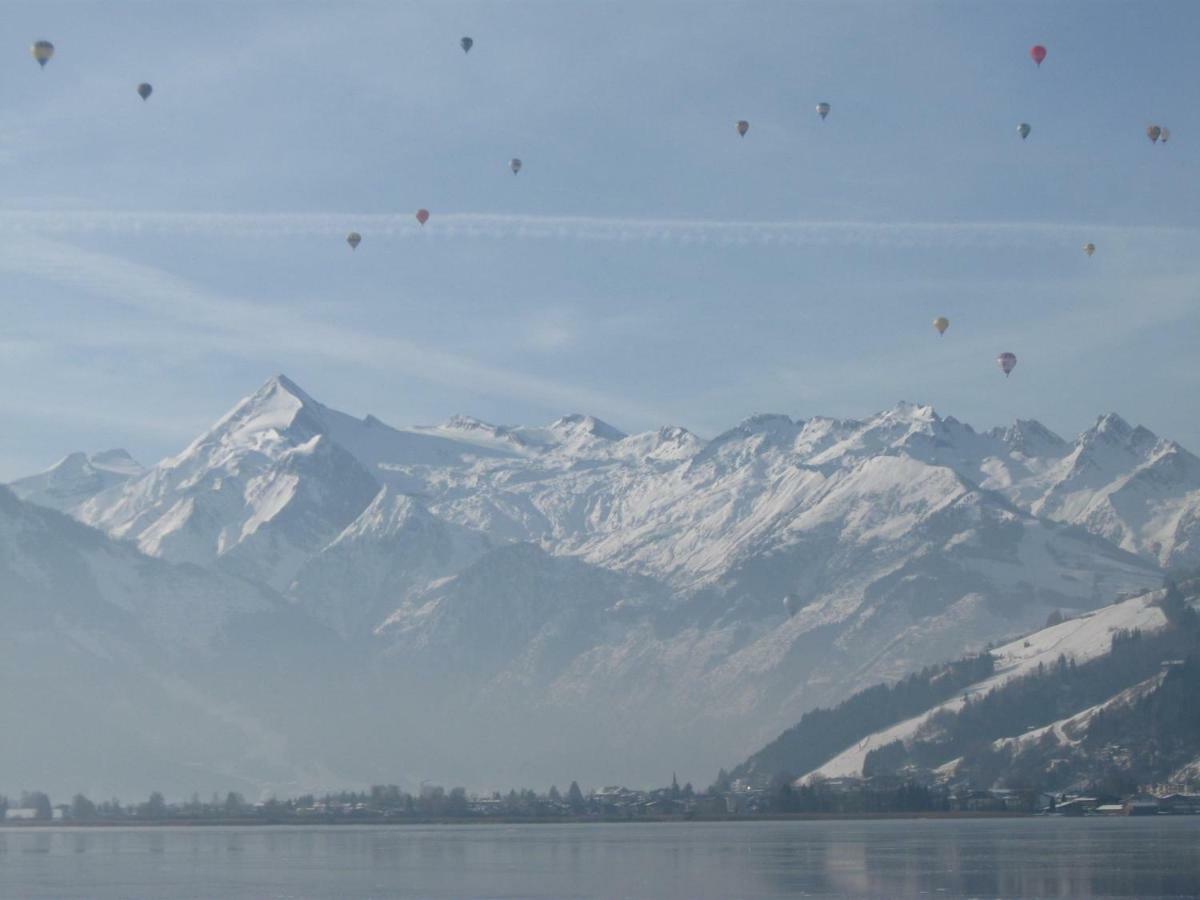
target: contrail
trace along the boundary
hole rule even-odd
[[[215,213],[97,210],[0,210],[0,233],[48,236],[174,234],[245,239],[273,239],[310,236],[341,236],[352,230],[361,231],[366,239],[473,239],[659,243],[723,246],[777,246],[968,247],[1036,245],[1050,243],[1074,244],[1084,239],[1195,240],[1200,229],[1149,225],[1108,225],[1062,222],[943,222],[807,220],[757,221],[524,215],[465,212],[434,213],[427,226],[421,227],[410,213]]]

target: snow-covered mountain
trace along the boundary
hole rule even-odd
[[[540,777],[606,780],[648,777],[666,759],[703,777],[718,764],[754,748],[815,704],[834,702],[856,688],[1031,630],[1057,609],[1080,614],[1161,582],[1162,565],[1193,561],[1200,481],[1194,456],[1110,416],[1070,444],[1033,421],[981,433],[924,405],[901,404],[863,421],[758,415],[707,441],[676,425],[630,436],[591,416],[569,414],[546,426],[499,426],[460,416],[438,425],[399,429],[332,410],[281,375],[270,380],[176,456],[99,491],[79,490],[72,515],[164,563],[185,564],[285,599],[291,611],[349,648],[350,669],[325,685],[357,683],[358,700],[393,712],[389,722],[429,717],[396,740],[428,742],[405,757],[418,773],[479,784],[484,770],[500,781],[538,760]],[[477,751],[437,752],[435,723],[471,749],[488,722],[487,767]],[[362,777],[398,779],[392,754],[360,755]],[[182,647],[189,638],[183,625],[161,639]],[[257,639],[276,645],[280,637],[265,630]]]
[[[143,474],[144,468],[123,449],[115,449],[90,455],[80,452],[71,453],[46,471],[14,481],[9,487],[18,498],[61,511],[69,511],[102,491],[124,483]]]

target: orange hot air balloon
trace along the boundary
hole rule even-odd
[[[428,221],[430,214],[427,209],[422,208],[417,210],[415,216],[418,222],[423,226]]]
[[[1029,52],[1030,57],[1037,65],[1039,67],[1046,57],[1047,51],[1045,47],[1039,44],[1032,47]]]

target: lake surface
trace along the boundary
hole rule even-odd
[[[364,900],[368,898],[612,898],[955,897],[1200,897],[1200,817],[1192,818],[1110,819],[910,820],[622,824],[42,829],[0,829],[0,897],[106,900],[137,898],[304,898],[310,900]]]

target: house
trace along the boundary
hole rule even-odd
[[[1126,815],[1126,808],[1124,804],[1101,804],[1094,807],[1093,813],[1099,815]]]
[[[1058,802],[1055,807],[1055,812],[1062,815],[1072,816],[1077,815],[1081,816],[1094,810],[1100,805],[1099,800],[1094,797],[1073,797]]]
[[[1158,798],[1148,795],[1142,794],[1130,798],[1123,806],[1124,814],[1132,816],[1157,815],[1160,808],[1160,804]]]
[[[38,810],[31,808],[10,808],[5,811],[5,821],[22,820],[36,820]]]
[[[954,797],[953,801],[959,810],[977,812],[993,812],[1004,811],[1006,807],[1005,800],[991,791],[971,790],[960,793]]]
[[[1160,811],[1170,814],[1200,814],[1200,795],[1177,792],[1158,797]]]

